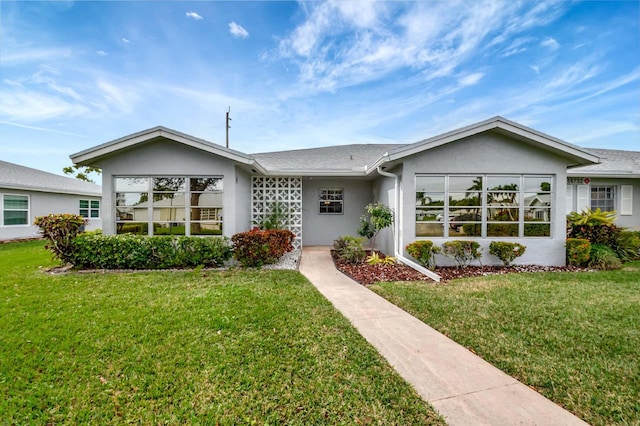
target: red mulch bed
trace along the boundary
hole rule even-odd
[[[354,280],[364,285],[369,285],[376,282],[393,281],[423,281],[434,282],[432,279],[413,269],[407,266],[397,263],[393,265],[370,265],[366,263],[352,264],[344,262],[337,258],[333,252],[332,253],[335,265],[337,269]],[[442,278],[440,282],[443,283],[458,278],[528,272],[571,271],[585,271],[586,269],[573,266],[560,267],[554,266],[519,265],[510,267],[498,266],[469,266],[465,268],[449,267],[439,267],[434,270]]]

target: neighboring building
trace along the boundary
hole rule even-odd
[[[616,224],[620,226],[635,230],[640,230],[640,152],[604,149],[589,149],[600,158],[601,163],[568,170],[567,207],[566,212],[579,211],[589,208],[594,209],[599,208],[604,211],[616,210],[617,214]]]
[[[484,247],[483,263],[498,263],[487,253],[489,241],[496,239],[522,243],[528,248],[520,263],[559,265],[565,262],[565,214],[568,208],[567,175],[577,167],[596,167],[600,154],[570,144],[500,117],[494,118],[413,144],[367,145],[348,145],[247,155],[164,127],[157,127],[115,140],[72,155],[75,164],[99,167],[103,173],[103,229],[105,233],[136,232],[150,235],[160,233],[203,235],[217,232],[227,236],[246,230],[270,215],[277,206],[288,215],[291,230],[296,234],[296,245],[330,245],[340,235],[354,235],[366,205],[375,201],[383,202],[394,210],[396,219],[393,229],[384,230],[378,238],[379,249],[407,261],[404,246],[417,239],[429,239],[439,243],[452,239],[475,239]],[[627,226],[639,226],[637,207]],[[637,180],[628,183],[639,190]]]
[[[102,192],[100,186],[90,183],[30,168],[7,162],[0,161],[0,202],[2,207],[0,211],[0,240],[31,238],[39,236],[38,228],[33,225],[35,217],[55,213],[66,213],[79,214],[89,219],[88,229],[100,229],[102,225],[100,214]]]

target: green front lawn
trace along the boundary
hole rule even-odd
[[[47,275],[39,268],[53,265],[41,241],[0,245],[0,416],[3,424],[116,423],[179,424],[444,424],[440,419],[333,307],[299,273],[292,271],[213,271]]]
[[[640,262],[628,263],[623,271],[579,273],[543,273],[497,276],[460,280],[441,285],[418,283],[379,283],[370,288],[519,380],[531,386],[591,424],[640,424]]]

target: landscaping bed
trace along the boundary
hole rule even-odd
[[[398,263],[392,265],[384,264],[371,265],[365,262],[354,264],[342,261],[332,251],[332,256],[337,269],[354,280],[364,285],[370,285],[377,282],[408,281],[423,281],[434,282],[431,278],[405,265]],[[493,275],[500,275],[512,273],[565,271],[573,272],[582,271],[588,271],[588,269],[572,266],[548,266],[526,265],[498,266],[468,266],[464,268],[453,267],[439,267],[434,270],[442,278],[441,283],[460,278]]]

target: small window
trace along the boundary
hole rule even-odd
[[[79,200],[79,215],[85,218],[100,218],[100,200]]]
[[[5,194],[3,197],[3,226],[29,225],[29,195],[17,195]]]
[[[339,188],[328,188],[326,189],[320,189],[319,194],[319,214],[343,214],[343,189]]]
[[[602,211],[611,211],[615,210],[615,188],[612,186],[595,186],[591,185],[591,209],[595,211],[598,207]]]

